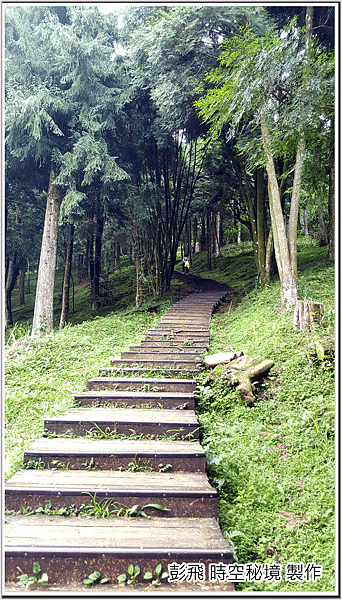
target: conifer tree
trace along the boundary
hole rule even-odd
[[[45,221],[38,277],[32,335],[48,334],[53,328],[53,296],[59,213],[64,201],[64,214],[85,197],[77,188],[74,175],[75,169],[82,172],[81,182],[87,186],[99,177],[102,184],[108,187],[116,180],[126,176],[116,163],[115,155],[111,154],[102,134],[113,127],[113,116],[107,110],[111,102],[113,114],[117,105],[121,90],[114,87],[112,55],[115,32],[114,22],[100,13],[97,8],[69,7],[63,12],[61,21],[54,7],[13,6],[6,8],[6,139],[8,150],[24,162],[32,159],[49,174],[49,180]]]

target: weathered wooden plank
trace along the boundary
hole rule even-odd
[[[113,509],[138,505],[146,506],[146,513],[152,517],[217,517],[217,491],[211,487],[205,473],[184,473],[178,472],[170,473],[150,472],[89,471],[29,470],[25,469],[19,471],[7,481],[5,488],[6,509],[18,511],[25,505],[35,510],[49,501],[52,503],[52,509],[67,508],[73,505],[78,509],[83,505],[90,506],[92,502],[91,498],[96,498],[97,503],[110,501]],[[147,507],[148,504],[160,504],[168,511],[162,511],[153,507]]]
[[[201,518],[144,520],[140,519],[96,519],[49,517],[31,517],[15,516],[6,518],[5,535],[5,581],[17,580],[18,566],[22,572],[32,573],[32,560],[39,562],[42,571],[47,573],[51,584],[60,582],[63,573],[63,581],[62,592],[69,583],[82,581],[97,569],[114,583],[120,573],[127,573],[128,564],[139,565],[142,575],[137,579],[143,581],[143,574],[147,571],[154,571],[158,563],[162,563],[163,569],[167,571],[167,565],[175,562],[179,564],[194,562],[204,563],[208,580],[209,563],[231,564],[233,560],[231,549],[223,537],[215,519]],[[164,580],[162,589],[166,591],[171,585]]]
[[[147,334],[159,332],[162,328],[165,332],[169,331],[175,334],[187,334],[195,336],[200,336],[199,335],[208,337],[210,334],[210,328],[205,326],[199,325],[195,325],[197,326],[191,325],[181,324],[174,326],[171,324],[165,324],[159,323],[152,330],[152,328],[147,331]]]
[[[137,391],[141,391],[140,387],[146,389],[146,386],[150,386],[151,389],[155,387],[164,392],[170,392],[191,393],[195,391],[196,387],[196,381],[188,379],[171,379],[140,377],[99,377],[87,381],[86,386],[89,390],[94,389],[109,389],[124,390],[129,387]]]
[[[139,345],[132,345],[128,348],[130,352],[149,353],[153,353],[170,354],[177,353],[195,355],[196,357],[202,354],[206,351],[206,346],[192,346],[188,345],[182,346],[180,344],[176,344],[171,340],[169,341],[164,341],[160,346],[160,342],[155,344],[151,343],[143,342]]]
[[[135,345],[130,346],[130,349],[134,350],[134,348],[144,347],[159,348],[170,348],[180,346],[182,350],[186,351],[188,349],[194,349],[198,351],[206,351],[208,347],[208,344],[199,339],[181,341],[169,340],[157,340],[155,341],[146,339],[141,341],[139,346]]]
[[[132,366],[139,367],[148,367],[152,370],[169,369],[172,373],[172,370],[187,370],[191,372],[199,371],[200,361],[180,360],[176,359],[172,360],[165,360],[157,358],[153,359],[145,359],[141,358],[137,359],[111,359],[110,362],[111,366],[126,367]]]
[[[183,437],[190,435],[198,438],[198,421],[194,411],[189,410],[181,411],[162,409],[157,410],[131,409],[87,408],[73,409],[57,417],[44,419],[44,429],[60,434],[65,434],[69,432],[74,432],[79,435],[85,435],[89,431],[97,433],[99,428],[104,432],[106,431],[130,436],[133,430],[138,435],[166,435],[171,436],[177,433]]]
[[[153,368],[144,365],[138,366],[125,366],[127,361],[121,361],[115,366],[116,360],[111,358],[111,363],[114,367],[102,368],[99,369],[99,373],[104,373],[108,374],[112,373],[119,376],[126,376],[157,377],[159,373],[163,379],[170,377],[170,379],[179,377],[180,381],[188,375],[190,381],[192,376],[199,370],[197,366],[193,369],[187,366],[184,371],[183,369],[166,366],[159,367],[154,364]]]
[[[128,406],[146,408],[183,409],[194,410],[194,394],[188,394],[173,392],[153,392],[143,391],[139,392],[127,391],[120,391],[103,390],[99,391],[88,391],[80,393],[74,396],[76,405],[81,406],[98,406],[102,404],[113,404],[114,407]]]
[[[210,340],[209,335],[204,334],[200,332],[199,333],[195,332],[185,332],[177,334],[170,331],[163,331],[157,330],[151,332],[146,335],[144,341],[150,342],[153,341],[167,341],[165,342],[171,341],[177,343],[191,342],[195,344],[202,344],[209,345]]]
[[[182,352],[179,351],[175,352],[162,352],[156,348],[155,354],[154,352],[149,352],[143,349],[139,352],[125,351],[121,353],[121,358],[124,359],[130,359],[130,360],[142,358],[146,360],[153,360],[157,358],[159,360],[182,360],[183,362],[187,360],[201,362],[201,354],[195,353],[190,351]]]
[[[109,439],[93,440],[78,438],[64,439],[56,438],[41,438],[34,442],[24,454],[24,461],[39,461],[44,464],[46,468],[54,468],[53,460],[62,463],[70,469],[76,469],[83,470],[91,464],[97,470],[105,470],[132,469],[132,465],[137,465],[141,468],[145,465],[149,468],[158,471],[164,469],[168,472],[174,471],[193,472],[205,472],[205,454],[198,442],[173,441],[163,440],[113,440]]]

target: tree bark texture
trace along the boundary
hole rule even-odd
[[[212,246],[211,241],[212,237],[211,232],[211,211],[209,206],[207,207],[206,218],[206,238],[207,260],[207,269],[210,271],[212,268]]]
[[[13,326],[13,321],[11,303],[11,296],[18,274],[16,267],[16,252],[17,251],[13,250],[10,255],[8,267],[7,272],[5,288],[5,327]]]
[[[255,191],[254,193],[249,177],[246,172],[242,157],[240,156],[236,157],[232,151],[232,160],[236,176],[238,180],[240,192],[244,202],[247,211],[249,222],[249,228],[253,246],[254,258],[258,274],[258,278],[261,286],[263,287],[267,281],[266,268],[266,250],[267,228],[264,215],[264,169],[258,168],[255,173]]]
[[[302,301],[298,300],[294,309],[293,322],[293,329],[304,330],[308,325],[311,331],[315,323],[320,323],[324,313],[324,305],[321,303],[317,303],[310,301]]]
[[[69,310],[69,297],[70,283],[72,262],[73,250],[74,229],[74,225],[72,223],[70,226],[69,237],[65,261],[65,265],[63,282],[62,297],[62,306],[60,318],[59,329],[63,329],[68,318]]]
[[[101,202],[98,197],[97,200],[96,225],[94,256],[94,284],[93,282],[94,292],[95,308],[98,307],[99,302],[100,288],[101,262],[102,244],[102,237],[104,226],[104,219],[102,211],[102,207]]]
[[[266,156],[266,166],[268,177],[270,210],[275,252],[281,285],[281,304],[282,308],[289,308],[294,306],[298,298],[298,289],[297,278],[293,275],[284,219],[281,203],[280,193],[275,169],[274,160],[272,155],[270,134],[264,109],[261,114],[261,127],[263,143]]]
[[[328,203],[329,217],[329,223],[328,228],[329,232],[328,234],[329,240],[329,244],[328,257],[331,261],[335,259],[335,168],[334,162],[329,176],[329,199]]]
[[[25,303],[25,284],[26,266],[27,262],[25,257],[22,262],[22,266],[20,272],[19,286],[18,293],[18,306],[23,306]]]
[[[217,207],[215,213],[215,224],[214,231],[215,229],[214,246],[214,257],[216,257],[220,256],[220,248],[221,226],[221,212],[219,207]]]
[[[240,393],[241,399],[248,404],[253,402],[255,399],[253,391],[253,382],[267,374],[274,365],[272,360],[265,359],[261,356],[257,357],[252,357],[248,355],[243,355],[233,359],[229,362],[223,359],[224,364],[218,364],[212,372],[205,378],[205,383],[220,377],[223,381],[227,381],[230,385],[235,386],[235,390]]]
[[[32,336],[48,335],[53,329],[53,304],[54,284],[56,260],[58,232],[58,221],[61,203],[63,197],[62,188],[54,183],[57,173],[56,167],[52,165],[50,173],[50,178],[48,192],[43,234],[39,265],[32,330]]]
[[[27,265],[26,282],[26,290],[25,288],[26,294],[30,294],[31,293],[30,282],[30,265],[28,260]]]

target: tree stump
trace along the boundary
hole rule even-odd
[[[236,391],[240,392],[241,399],[248,404],[253,402],[255,399],[253,392],[253,387],[252,382],[256,380],[261,376],[265,376],[274,365],[274,361],[265,359],[261,356],[253,358],[253,357],[247,355],[243,355],[224,365],[222,364],[218,365],[206,378],[205,383],[207,383],[211,380],[221,377],[225,381],[229,382],[232,386],[236,386]]]
[[[323,303],[318,303],[306,300],[298,300],[295,307],[294,311],[293,320],[292,324],[294,329],[304,330],[308,324],[311,329],[315,322],[320,323],[324,313],[324,308]]]

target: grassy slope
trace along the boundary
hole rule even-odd
[[[238,589],[246,591],[329,591],[334,589],[334,444],[333,417],[334,393],[333,367],[329,358],[312,361],[307,354],[307,343],[334,332],[334,266],[325,259],[326,249],[303,245],[299,254],[299,277],[300,297],[323,302],[326,316],[324,326],[313,333],[293,331],[292,326],[292,313],[281,313],[279,309],[279,283],[275,282],[265,290],[254,289],[233,309],[219,312],[213,317],[210,351],[241,350],[246,354],[272,359],[276,363],[268,379],[259,389],[259,400],[251,407],[242,406],[237,396],[219,381],[201,387],[200,420],[204,432],[203,443],[207,453],[207,464],[213,483],[220,491],[219,511],[221,527],[235,550],[237,561],[241,563],[256,563],[275,562],[283,565],[283,579],[282,583],[256,582],[239,584]],[[310,562],[323,566],[323,577],[316,582],[285,582],[285,565],[290,562],[306,564]],[[234,277],[225,280],[239,286],[239,274],[234,270]],[[248,270],[247,260],[241,260],[241,269]]]
[[[212,272],[205,272],[205,254],[195,255],[191,271],[227,283],[237,290],[233,305],[227,304],[213,317],[210,352],[233,349],[274,359],[275,365],[268,380],[259,391],[259,400],[250,408],[243,407],[234,393],[218,382],[202,387],[203,376],[198,377],[201,390],[199,416],[203,430],[203,443],[207,452],[209,473],[219,492],[219,510],[222,529],[235,551],[239,563],[279,562],[284,566],[287,562],[323,564],[323,577],[315,583],[285,583],[263,583],[239,584],[242,590],[320,591],[333,589],[334,539],[333,505],[334,501],[334,447],[333,424],[328,408],[334,403],[333,370],[328,358],[311,363],[306,353],[309,333],[293,332],[291,324],[292,314],[279,312],[279,285],[276,281],[266,290],[255,289],[256,277],[250,246],[246,244],[244,249],[230,247],[226,257],[215,259]],[[61,413],[72,406],[74,393],[84,390],[86,379],[97,375],[99,367],[108,366],[110,356],[120,356],[121,351],[142,339],[147,328],[159,321],[150,312],[134,310],[134,272],[129,267],[112,278],[110,292],[114,306],[90,314],[86,290],[78,290],[72,325],[41,340],[33,342],[24,334],[31,309],[28,296],[26,307],[14,310],[15,318],[21,316],[23,325],[15,327],[6,351],[6,477],[21,467],[23,452],[43,432],[43,417]],[[323,331],[316,331],[314,337],[333,332],[334,323],[334,267],[325,260],[326,249],[302,244],[299,256],[299,281],[301,297],[324,302],[326,318]],[[176,281],[173,293],[160,307],[159,316],[180,293],[181,287]],[[56,300],[59,292],[57,280]]]

